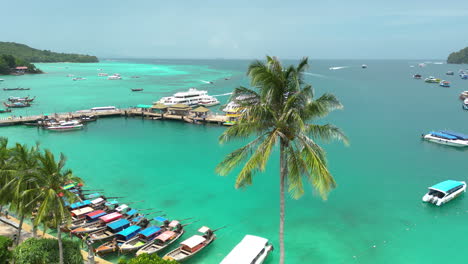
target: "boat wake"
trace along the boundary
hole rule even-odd
[[[304,72],[304,74],[316,77],[323,78],[328,78],[327,76],[320,74],[312,73],[308,72]]]
[[[209,84],[213,84],[213,82],[204,80],[200,80],[201,82]]]
[[[212,95],[213,97],[217,97],[222,96],[232,95],[232,91],[231,93],[228,93],[216,95]]]
[[[340,69],[349,68],[349,66],[339,66],[337,67],[330,67],[329,70],[339,70]]]

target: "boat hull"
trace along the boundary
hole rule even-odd
[[[433,203],[434,204],[438,206],[440,206],[460,196],[464,193],[466,192],[466,188],[467,188],[466,182],[462,182],[464,187],[442,198],[436,199],[435,199],[427,194],[422,198],[423,202]]]
[[[468,145],[468,141],[460,140],[452,140],[435,137],[429,134],[423,136],[424,139],[431,142],[449,146],[460,147],[467,147]]]
[[[185,250],[183,253],[180,247],[170,252],[163,257],[164,260],[174,260],[178,262],[182,262],[187,260],[194,256],[195,255],[200,252],[208,246],[214,241],[216,237],[213,235],[209,241],[207,241],[205,245],[197,251],[190,254],[185,253]]]
[[[185,232],[185,230],[184,230],[171,240],[166,243],[166,244],[159,246],[154,245],[155,241],[154,240],[152,241],[148,244],[142,247],[136,252],[136,256],[143,254],[153,254],[159,252],[163,250],[180,238]]]

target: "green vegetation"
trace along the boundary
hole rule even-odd
[[[11,55],[22,60],[30,62],[78,62],[82,63],[93,62],[99,62],[96,56],[73,54],[51,52],[50,50],[40,50],[32,48],[26,45],[12,42],[0,42],[0,54]]]
[[[141,255],[140,255],[135,258],[129,260],[123,259],[119,259],[118,264],[177,264],[178,262],[171,260],[165,260],[161,259],[157,254],[148,255],[150,254],[143,254]]]
[[[42,71],[41,71],[35,67],[36,66],[24,60],[25,59],[21,59],[12,55],[8,55],[4,54],[0,56],[0,74],[8,74],[13,73],[15,72],[14,68],[21,66],[25,66],[29,68],[24,72],[29,73],[42,73]]]
[[[319,146],[315,140],[320,139],[326,141],[334,139],[342,140],[347,143],[347,138],[340,129],[330,124],[321,125],[308,123],[324,117],[333,110],[342,108],[341,104],[333,94],[325,94],[315,100],[313,88],[304,82],[303,74],[308,66],[308,59],[304,59],[296,66],[283,67],[277,58],[268,56],[266,63],[257,60],[251,64],[248,69],[251,85],[255,90],[242,87],[236,89],[231,97],[234,101],[241,95],[250,99],[237,101],[244,110],[237,123],[225,131],[220,137],[220,142],[224,143],[233,139],[256,137],[253,141],[229,154],[225,158],[216,168],[217,172],[223,176],[228,174],[236,167],[244,163],[236,181],[236,188],[252,185],[254,172],[264,171],[268,160],[274,148],[279,144],[280,166],[279,178],[280,182],[280,264],[284,264],[284,248],[285,186],[296,200],[304,194],[304,180],[312,185],[324,200],[327,195],[336,185],[335,181],[328,169],[325,151]]]
[[[9,251],[9,247],[13,244],[11,239],[7,237],[1,236],[0,237],[0,263],[8,263],[11,257],[11,252]]]
[[[0,207],[9,205],[11,210],[15,212],[20,218],[19,230],[18,231],[17,240],[19,242],[23,221],[27,217],[31,218],[34,230],[41,224],[45,226],[51,226],[57,229],[57,236],[58,240],[53,240],[58,249],[59,263],[63,264],[63,249],[60,226],[67,223],[71,220],[71,216],[66,206],[62,197],[66,199],[70,202],[74,202],[77,198],[74,194],[67,190],[61,188],[69,182],[81,182],[81,180],[73,175],[72,170],[64,169],[66,158],[61,154],[58,163],[53,154],[48,150],[41,151],[38,145],[31,147],[25,145],[17,144],[10,149],[7,138],[0,138]]]
[[[14,249],[13,258],[16,264],[52,264],[59,263],[60,256],[57,246],[57,240],[53,239],[42,239],[30,238]],[[83,258],[81,254],[79,242],[66,239],[63,242],[63,247],[64,251],[63,258],[64,259],[62,263],[73,264],[83,264]]]
[[[465,48],[460,50],[461,51],[451,53],[448,57],[447,62],[447,63],[458,64],[468,64],[468,47]]]

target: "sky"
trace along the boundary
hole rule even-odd
[[[78,1],[56,0],[0,0],[2,26],[0,30],[0,40],[22,43],[35,48],[63,52],[91,54],[103,58],[189,58],[208,59],[212,58],[241,59],[261,58],[268,54],[285,59],[296,59],[305,56],[316,59],[446,59],[448,54],[468,46],[468,6],[465,1],[403,0],[360,0],[346,1],[329,0],[321,1],[291,0],[287,1],[267,0],[236,0],[232,1],[212,0],[111,0],[82,0]]]

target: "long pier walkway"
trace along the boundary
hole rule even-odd
[[[120,109],[104,111],[85,111],[62,113],[57,113],[47,116],[49,118],[53,118],[59,120],[63,120],[77,118],[84,115],[91,115],[99,117],[109,117],[124,116],[128,117],[135,116],[139,116],[143,118],[157,120],[179,120],[184,122],[197,124],[208,123],[213,123],[221,125],[227,121],[227,117],[225,115],[209,114],[205,117],[198,117],[193,114],[180,116],[182,115],[163,114],[146,111],[136,108],[127,108],[123,109]],[[6,126],[21,125],[26,123],[44,119],[46,116],[42,115],[35,115],[31,116],[12,116],[0,118],[0,126]]]

